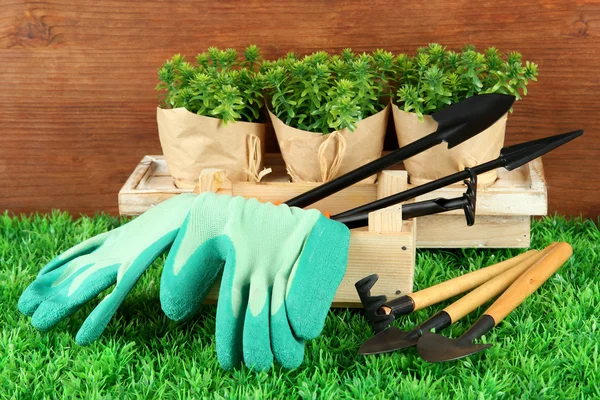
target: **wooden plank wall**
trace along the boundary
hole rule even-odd
[[[493,45],[502,50],[517,50],[540,66],[540,81],[530,86],[530,96],[516,105],[508,123],[507,140],[509,144],[580,128],[587,129],[584,137],[545,158],[551,212],[597,218],[600,213],[600,193],[597,179],[600,168],[600,95],[600,4],[596,1],[539,0],[535,1],[433,0],[425,2],[363,1],[316,1],[312,2],[260,0],[212,1],[147,1],[79,0],[42,1],[2,0],[0,6],[0,209],[15,212],[48,211],[55,207],[75,213],[117,212],[117,192],[143,155],[161,152],[155,120],[157,67],[176,51],[192,56],[210,46],[243,48],[250,43],[259,45],[267,57],[277,57],[291,50],[301,54],[318,50],[338,51],[348,46],[359,52],[381,47],[396,52],[410,52],[433,41],[455,48],[471,42],[481,49]],[[391,135],[388,146],[395,145]]]

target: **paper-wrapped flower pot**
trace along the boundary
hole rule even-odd
[[[195,114],[183,108],[165,109],[157,108],[157,121],[160,141],[169,172],[174,179],[175,185],[179,188],[193,188],[197,185],[201,171],[207,168],[214,168],[226,170],[227,178],[233,182],[258,180],[258,175],[262,167],[266,127],[264,123],[236,122],[230,122],[226,124],[220,119]]]
[[[287,171],[294,182],[326,182],[353,170],[380,157],[382,152],[389,113],[389,105],[385,109],[357,123],[357,127],[352,133],[347,129],[336,131],[326,134],[310,132],[292,127],[286,124],[269,111],[269,113]],[[373,183],[376,179],[376,174],[365,179],[360,183]]]
[[[404,161],[404,165],[409,175],[409,180],[412,185],[420,185],[463,170],[467,167],[472,167],[497,158],[500,154],[504,142],[507,114],[505,114],[489,128],[472,138],[451,149],[444,143],[433,147]],[[392,105],[394,123],[399,146],[404,146],[421,138],[437,130],[437,123],[431,116],[425,115],[421,121],[416,114],[400,110],[396,105]],[[478,186],[487,187],[493,184],[497,178],[497,171],[493,170],[477,176]]]

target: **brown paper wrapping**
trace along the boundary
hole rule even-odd
[[[410,184],[420,185],[456,172],[461,171],[466,167],[472,167],[497,158],[504,143],[505,130],[507,119],[507,113],[495,123],[483,132],[453,148],[449,150],[444,143],[433,147],[404,161],[404,165],[409,175]],[[424,120],[420,121],[415,113],[410,113],[399,109],[396,105],[392,105],[394,122],[399,145],[404,146],[437,130],[437,122],[430,116],[423,116]],[[483,187],[489,186],[495,182],[498,174],[494,170],[478,175],[478,186]]]
[[[157,121],[160,141],[169,172],[173,176],[176,186],[180,188],[193,188],[198,182],[201,171],[206,168],[214,168],[226,170],[229,181],[235,182],[254,180],[259,180],[264,148],[266,125],[261,123],[233,122],[225,124],[221,119],[198,115],[188,111],[184,108],[166,109],[157,108]]]
[[[288,173],[294,182],[326,182],[357,168],[380,157],[382,152],[389,113],[389,105],[385,109],[357,123],[357,127],[352,133],[347,129],[325,134],[310,132],[294,128],[286,124],[269,111],[269,113]],[[375,174],[359,183],[373,183],[377,179]]]

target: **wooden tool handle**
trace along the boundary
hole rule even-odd
[[[478,286],[505,271],[519,264],[523,261],[537,254],[538,250],[530,250],[520,255],[504,261],[449,280],[409,295],[412,299],[414,303],[414,311],[421,309],[440,302],[472,289]]]
[[[466,295],[443,310],[449,315],[452,324],[457,321],[491,299],[497,296],[509,287],[514,281],[534,264],[538,261],[553,248],[555,244],[551,244],[542,251],[524,260],[517,265],[498,275],[487,282],[481,285]]]
[[[537,262],[517,279],[492,305],[485,313],[493,318],[496,326],[501,321],[514,309],[519,305],[531,294],[538,288],[557,270],[572,256],[572,248],[567,242],[559,242],[547,253],[542,256]]]

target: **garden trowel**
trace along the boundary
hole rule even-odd
[[[572,248],[567,242],[561,242],[556,244],[514,282],[487,310],[467,332],[457,339],[452,339],[430,332],[425,332],[417,342],[417,349],[421,357],[428,362],[439,362],[457,359],[477,353],[492,346],[491,344],[477,344],[473,342],[484,335],[493,328],[540,286],[572,256]]]
[[[433,329],[437,332],[451,325],[508,288],[516,279],[549,251],[550,246],[545,250],[525,259],[515,266],[492,278],[433,316],[418,326],[407,332],[394,327],[390,327],[367,340],[359,349],[359,354],[365,355],[386,353],[414,346],[423,334]]]
[[[534,249],[520,255],[496,264],[463,275],[419,291],[393,299],[388,302],[386,295],[371,295],[370,291],[378,279],[377,274],[370,275],[356,282],[355,286],[365,311],[365,317],[375,332],[383,331],[398,317],[438,303],[470,290],[486,282],[507,270],[520,264],[537,253]]]
[[[308,191],[285,202],[289,206],[303,208],[335,193],[364,179],[443,142],[447,142],[448,148],[452,148],[480,133],[492,125],[512,107],[515,97],[510,95],[496,94],[482,94],[465,99],[431,115],[438,124],[437,130],[428,135],[326,183]]]

